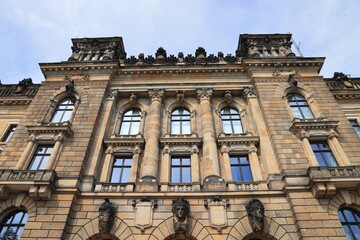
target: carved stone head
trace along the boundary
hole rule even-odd
[[[263,231],[264,227],[264,207],[262,203],[257,199],[252,199],[250,202],[245,205],[246,209],[249,219],[251,225],[254,232]]]
[[[100,208],[99,209],[99,232],[101,233],[110,232],[114,219],[115,215],[115,211],[112,204],[109,200],[108,198],[104,198],[105,202],[101,204]]]
[[[28,86],[32,84],[32,79],[30,78],[24,78],[23,80],[19,81],[19,82],[16,87],[15,92],[15,94],[19,94],[23,92],[22,91],[26,89]]]
[[[178,198],[180,199],[173,200],[172,207],[172,211],[174,215],[173,221],[174,227],[174,229],[177,234],[182,234],[186,232],[188,228],[189,224],[189,219],[188,221],[189,213],[189,203],[186,199]]]

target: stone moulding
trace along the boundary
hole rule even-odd
[[[0,186],[5,186],[5,187],[0,195],[0,198],[6,197],[11,192],[23,191],[27,192],[28,190],[30,196],[36,199],[43,199],[45,200],[50,199],[52,193],[55,188],[55,182],[57,178],[57,173],[53,170],[18,170],[4,169],[0,169]],[[5,188],[8,192],[4,192]]]
[[[310,179],[309,187],[310,187],[312,192],[315,197],[320,198],[327,197],[331,197],[335,194],[337,190],[342,189],[360,189],[360,166],[348,166],[344,167],[309,167],[307,173]]]
[[[138,200],[133,200],[133,202],[132,206],[134,207],[135,211],[135,226],[141,230],[143,232],[147,228],[151,227],[153,222],[153,212],[154,210],[157,206],[157,202],[156,200],[152,200],[148,197],[142,197]]]
[[[228,198],[227,200],[221,200],[223,199],[219,196],[213,196],[212,198],[208,200],[204,200],[204,205],[206,209],[207,209],[209,214],[210,226],[215,229],[219,232],[221,232],[222,228],[224,228],[228,226],[227,213],[227,208],[230,206]]]

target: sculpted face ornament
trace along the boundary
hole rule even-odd
[[[174,215],[173,220],[174,229],[177,234],[183,234],[188,230],[189,222],[189,203],[186,199],[178,198],[180,199],[173,200],[172,207],[172,211]]]
[[[114,219],[115,215],[115,211],[112,204],[109,200],[108,198],[104,198],[105,202],[101,204],[101,205],[99,209],[99,232],[102,233],[110,232]]]
[[[249,203],[245,205],[249,219],[251,225],[254,232],[256,232],[263,231],[264,227],[264,207],[260,200],[254,199],[252,199]]]

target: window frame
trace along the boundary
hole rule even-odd
[[[244,129],[241,118],[240,113],[235,107],[229,106],[225,106],[227,107],[223,107],[220,111],[220,116],[222,127],[223,132],[226,134],[240,134],[244,133]],[[239,122],[240,131],[235,131],[235,127],[234,124],[235,122]],[[227,131],[226,127],[225,126],[225,122],[229,122],[230,123],[231,131]],[[225,114],[223,113],[225,109],[229,109],[229,114]],[[231,113],[232,110],[236,112],[235,113]],[[225,118],[227,116],[230,118]]]
[[[319,166],[322,167],[335,167],[339,166],[339,163],[336,158],[329,145],[326,141],[310,141],[310,143],[311,147]],[[319,153],[321,155],[322,159],[318,160],[320,159],[316,156],[319,156],[315,153]],[[325,146],[323,148],[328,148],[326,149],[321,149],[321,147],[318,146],[321,144]],[[326,153],[328,153],[328,154],[332,159],[329,160],[326,156]],[[329,161],[332,161],[333,160],[335,165],[333,165],[329,164]],[[317,149],[314,149],[313,145],[317,144]],[[319,164],[322,163],[319,161],[322,161],[326,164],[324,165]]]
[[[130,182],[131,174],[131,170],[133,161],[133,157],[129,155],[117,155],[113,157],[113,162],[111,167],[111,171],[109,181],[109,183],[114,184],[127,184]],[[118,178],[118,181],[113,181],[113,177],[115,173],[115,169],[120,169],[120,174]],[[125,182],[122,178],[124,173],[124,169],[128,169],[128,176],[126,180]],[[118,160],[122,160],[122,161],[121,165],[115,165],[117,161]],[[125,164],[125,163],[128,159],[130,162],[130,164],[126,165]]]
[[[46,166],[48,163],[54,150],[54,145],[52,144],[41,144],[37,146],[34,152],[28,165],[27,170],[39,171],[40,170],[46,170]],[[41,158],[40,162],[36,168],[32,169],[32,167],[35,161],[36,157],[41,157]],[[45,153],[39,153],[39,151],[41,152],[40,148],[46,148]],[[51,149],[50,153],[47,152],[47,148],[48,150],[50,147]],[[45,160],[45,164],[43,164],[44,160],[45,157],[47,157]],[[43,165],[43,168],[39,168],[42,166]]]
[[[170,134],[173,135],[190,135],[191,133],[191,113],[188,108],[184,107],[177,107],[171,112],[170,121]],[[175,132],[174,131],[173,123],[179,123],[179,133]],[[188,132],[184,132],[184,130],[182,130],[186,127],[186,123],[190,124],[189,125],[188,128]],[[174,115],[175,111],[177,111],[180,113],[178,114]],[[180,119],[173,119],[177,117]],[[186,114],[183,113],[186,112]],[[184,118],[185,116],[185,120]]]
[[[253,182],[254,180],[254,178],[252,172],[249,156],[247,155],[237,155],[233,154],[229,156],[230,163],[230,167],[232,179],[235,182]],[[244,169],[245,169],[248,168],[248,173],[246,174],[250,175],[251,179],[250,181],[245,179]],[[240,180],[234,178],[234,173],[235,171],[239,173],[240,175]],[[246,158],[247,162],[246,164],[242,163],[241,159],[244,159],[242,158]],[[237,161],[237,163],[232,163],[232,159],[236,159]]]
[[[56,106],[51,116],[50,121],[51,122],[56,123],[69,122],[72,120],[76,106],[77,100],[74,96],[68,96],[59,101]],[[69,115],[68,119],[64,120],[65,113],[68,113],[66,112],[71,112],[70,117]],[[58,115],[59,112],[61,116],[59,120],[57,121],[54,119],[56,115]],[[70,101],[73,103],[71,104],[64,104],[62,103],[66,101]],[[65,107],[65,109],[58,109],[62,107]],[[72,108],[68,108],[68,106],[72,106]]]
[[[350,236],[352,240],[353,239],[358,239],[355,237],[357,237],[354,233],[352,228],[350,227],[353,226],[359,226],[360,222],[360,213],[356,210],[352,208],[345,207],[338,209],[338,216],[341,223],[342,227],[345,232],[347,237]],[[347,218],[346,214],[343,212],[348,211],[352,214],[352,216],[355,221],[349,221]],[[344,228],[344,226],[347,226],[347,228]],[[358,237],[360,235],[360,231],[359,233]]]
[[[175,155],[170,157],[170,174],[169,183],[172,184],[191,184],[192,182],[192,177],[191,160],[191,156],[185,155]],[[172,178],[174,177],[173,170],[173,169],[178,168],[180,176],[177,176],[180,181],[174,181],[176,180]],[[184,176],[183,171],[186,169],[188,169],[188,173],[189,179],[184,180]],[[180,164],[173,164],[173,160],[175,159],[179,159]],[[183,164],[183,160],[185,160],[185,159],[189,161],[189,164]]]
[[[11,138],[17,127],[17,124],[10,124],[6,131],[6,132],[2,138],[2,140],[0,141],[4,142],[8,142]]]
[[[10,228],[14,228],[16,229],[15,234],[16,232],[16,237],[20,238],[25,226],[27,221],[28,221],[29,215],[26,211],[21,209],[17,209],[17,210],[11,212],[6,215],[2,220],[0,224],[0,238],[2,238],[4,233]],[[23,213],[21,217],[19,222],[15,223],[13,223],[14,219],[16,220],[15,216],[20,213]],[[18,230],[21,229],[21,233],[19,237],[17,234],[20,231]],[[6,229],[3,233],[4,228],[6,228]],[[26,219],[24,223],[24,221],[25,217]],[[10,221],[8,224],[7,222],[10,220]]]
[[[300,94],[296,93],[288,93],[286,96],[288,103],[289,106],[294,117],[300,119],[314,119],[315,117],[315,116],[308,102],[305,97]],[[306,117],[304,113],[303,109],[308,109],[308,112],[311,113],[311,117]],[[297,116],[297,115],[294,109],[298,109],[299,114],[300,112],[301,117]],[[301,98],[299,99],[290,99],[291,96]],[[300,103],[305,103],[303,104],[298,104]]]
[[[131,109],[127,109],[122,116],[122,117],[118,133],[121,136],[135,136],[139,134],[140,132],[141,123],[142,113],[140,109],[138,108],[129,108]],[[127,128],[127,134],[123,133],[121,133],[124,126],[124,123],[130,123],[130,124]],[[133,127],[135,123],[138,123],[137,132],[133,134],[130,133],[134,131]],[[139,114],[137,115],[136,116],[133,112],[132,115],[127,116],[126,114],[131,111],[135,112],[133,111],[136,110],[137,110]],[[127,117],[130,117],[130,120],[126,120]],[[134,118],[138,118],[138,120],[134,120]]]
[[[360,137],[360,125],[357,120],[358,119],[348,119],[352,127],[359,137]]]

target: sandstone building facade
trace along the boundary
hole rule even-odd
[[[67,61],[39,64],[46,80],[40,84],[33,84],[31,79],[25,79],[14,85],[0,85],[0,207],[1,237],[28,239],[147,239],[151,240],[190,239],[247,239],[360,239],[360,191],[360,137],[360,80],[337,72],[332,79],[324,79],[319,73],[325,59],[321,57],[298,57],[291,51],[291,34],[241,34],[235,55],[209,54],[201,46],[192,54],[169,55],[162,47],[152,56],[127,56],[121,37],[73,39],[72,54]]]

